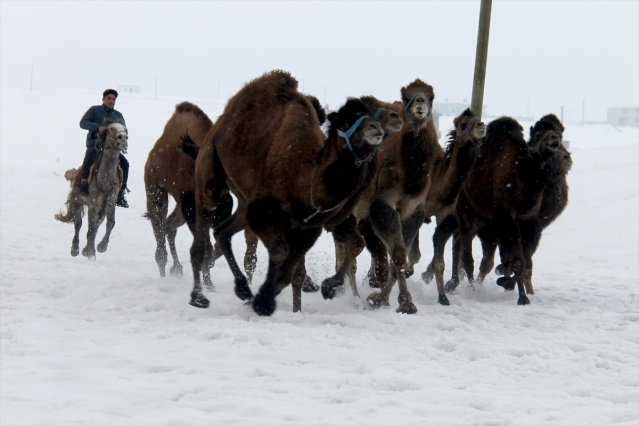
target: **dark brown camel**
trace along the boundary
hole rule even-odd
[[[165,181],[172,181],[172,179],[184,179],[184,172],[191,176],[190,182],[183,181],[179,184],[185,189],[179,199],[175,199],[177,203],[174,213],[178,215],[180,222],[167,222],[171,224],[177,224],[176,228],[187,222],[192,231],[194,231],[195,221],[195,182],[194,178],[195,170],[195,161],[199,152],[201,142],[197,142],[190,137],[187,126],[186,130],[180,138],[177,149],[190,157],[194,161],[181,164],[181,177],[169,167],[161,168],[169,173],[161,179],[154,179],[154,183],[159,186],[163,185]],[[248,282],[251,283],[257,262],[257,253],[258,237],[249,228],[244,229],[246,248],[244,259],[244,269],[247,275]],[[326,120],[326,113],[317,98],[311,95],[305,95],[313,106],[321,126]],[[232,206],[232,200],[228,194],[223,202],[224,208],[215,210],[225,216],[214,221],[214,225],[229,216]],[[304,292],[317,292],[320,288],[315,285],[309,276],[305,276],[305,280],[302,287]],[[164,149],[156,154],[168,161],[175,155],[173,150]],[[203,273],[203,278],[207,286],[212,286],[209,272],[205,269]],[[223,255],[218,249],[214,249],[210,263],[214,262]],[[169,237],[170,248],[175,262],[179,262],[170,238]],[[182,273],[182,268],[179,264],[179,277]],[[172,120],[177,121],[172,118],[167,124],[167,128]],[[173,241],[175,234],[175,229],[173,229]],[[164,249],[164,258],[166,259],[166,253]],[[174,139],[169,138],[172,144]],[[197,139],[202,141],[203,137]],[[193,107],[199,110],[194,104]],[[160,248],[164,248],[164,243]]]
[[[494,234],[492,241],[499,241],[504,275],[513,275],[519,290],[518,305],[530,304],[526,292],[524,274],[527,267],[527,258],[532,256],[532,250],[525,248],[525,241],[537,246],[542,227],[540,216],[545,188],[556,188],[566,176],[559,168],[565,156],[561,143],[562,132],[553,120],[541,120],[535,126],[530,146],[524,139],[522,126],[512,118],[503,117],[490,123],[475,166],[459,197],[456,209],[462,252],[462,264],[471,284],[473,280],[472,240],[479,229],[487,229]],[[534,294],[531,287],[529,293]]]
[[[275,311],[277,294],[293,281],[294,311],[301,311],[301,280],[294,280],[305,254],[316,241],[325,225],[341,222],[349,216],[358,197],[371,181],[376,169],[376,152],[385,137],[382,127],[373,117],[374,112],[358,99],[349,99],[343,107],[329,115],[330,125],[327,138],[322,132],[311,102],[297,90],[298,83],[288,72],[275,70],[246,84],[228,103],[223,113],[207,136],[196,161],[196,231],[191,253],[194,281],[191,304],[197,307],[207,308],[210,302],[203,295],[199,276],[202,266],[213,250],[208,233],[220,198],[231,189],[239,202],[234,213],[215,228],[216,239],[235,277],[235,293],[242,299],[251,299],[252,293],[234,258],[231,247],[231,236],[248,226],[258,236],[269,252],[269,265],[266,279],[252,302],[253,309],[260,315],[270,315]]]
[[[463,113],[453,120],[454,129],[449,132],[449,137],[445,150],[438,157],[435,163],[432,180],[433,182],[424,206],[426,221],[430,222],[432,216],[436,217],[436,228],[433,234],[433,258],[422,277],[428,282],[435,276],[437,286],[439,303],[446,306],[450,304],[446,294],[443,276],[445,267],[444,258],[445,245],[453,230],[457,228],[455,214],[455,207],[458,196],[473,168],[481,145],[481,141],[487,132],[484,124],[470,109],[466,109]],[[416,238],[409,256],[411,266],[418,262],[420,257],[418,238]]]
[[[413,313],[417,311],[406,283],[407,253],[424,218],[423,211],[420,207],[425,200],[432,183],[431,176],[438,151],[442,149],[439,145],[437,134],[432,118],[433,88],[422,80],[417,79],[401,89],[403,122],[402,132],[389,136],[378,155],[379,167],[373,183],[364,193],[353,212],[358,224],[345,231],[339,227],[333,233],[336,239],[341,235],[359,231],[365,238],[367,247],[378,260],[374,276],[381,286],[381,291],[369,295],[367,300],[374,308],[389,304],[389,296],[395,280],[389,278],[389,266],[386,260],[389,252],[399,285],[398,312]],[[345,246],[343,263],[340,267],[340,272],[322,283],[322,293],[325,298],[332,298],[343,284],[344,274],[351,270],[359,251],[354,247]]]

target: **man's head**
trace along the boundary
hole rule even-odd
[[[116,100],[118,96],[118,92],[116,90],[112,89],[107,89],[103,92],[103,96],[102,100],[104,105],[108,108],[114,108]]]

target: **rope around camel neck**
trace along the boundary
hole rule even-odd
[[[312,218],[318,214],[330,212],[334,210],[344,202],[340,202],[332,208],[325,210],[323,210],[315,204],[313,194],[313,184],[315,179],[315,175],[318,168],[317,163],[313,171],[310,187],[310,198],[312,207],[316,209],[310,216],[303,220],[304,223],[308,223]]]

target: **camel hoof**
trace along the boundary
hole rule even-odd
[[[253,297],[253,295],[246,279],[243,275],[241,279],[236,280],[235,285],[234,291],[237,297],[241,300],[247,301]]]
[[[303,284],[302,291],[305,292],[309,293],[316,292],[320,290],[320,287],[314,283],[310,276],[306,275],[306,276],[305,280]]]
[[[514,289],[516,285],[516,281],[514,278],[510,277],[501,277],[497,279],[497,285],[501,286],[502,287],[506,290],[510,291],[514,290]]]
[[[374,308],[378,308],[384,306],[390,306],[389,302],[388,297],[383,296],[381,292],[377,292],[369,295],[367,298],[368,303]]]
[[[447,292],[452,292],[456,290],[456,289],[459,285],[459,282],[460,281],[451,279],[446,283],[444,287]]]
[[[252,303],[253,309],[258,315],[263,316],[270,316],[275,311],[276,307],[276,300],[272,297],[267,297],[259,293],[258,293]]]
[[[397,313],[408,314],[413,314],[417,312],[418,311],[415,305],[411,302],[410,302],[406,304],[400,304],[400,305],[396,310]]]
[[[405,269],[405,277],[408,278],[414,275],[414,268],[412,267],[408,267],[406,268]]]
[[[169,274],[171,277],[176,277],[181,278],[183,275],[183,268],[181,264],[177,265],[173,265],[170,269]]]
[[[204,286],[207,292],[216,292],[216,289],[213,283],[209,281],[205,281],[204,284]]]
[[[446,295],[444,294],[440,294],[438,298],[438,301],[440,305],[446,306],[450,306],[450,303]]]
[[[502,276],[507,275],[507,268],[505,265],[501,264],[495,268],[495,273]]]
[[[79,248],[72,248],[70,254],[72,255],[70,256],[77,257],[79,254]]]
[[[101,253],[105,253],[107,251],[108,245],[109,244],[105,244],[100,243],[97,247],[97,251]]]
[[[519,299],[518,300],[517,305],[529,305],[530,303],[529,299],[524,295],[520,295]]]
[[[324,299],[333,299],[337,293],[337,290],[339,287],[343,287],[343,281],[333,277],[325,279],[322,283],[321,290],[322,295]]]
[[[432,280],[434,276],[433,272],[431,269],[427,269],[426,271],[422,273],[422,280],[427,284],[429,284]]]
[[[208,299],[200,292],[193,291],[191,294],[191,298],[190,305],[195,306],[193,307],[201,308],[205,309],[208,308],[210,303]]]

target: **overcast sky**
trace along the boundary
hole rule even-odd
[[[480,1],[83,1],[0,1],[0,77],[2,87],[31,87],[38,90],[59,89],[95,90],[98,95],[107,87],[139,86],[143,94],[176,97],[187,100],[231,97],[245,82],[277,67],[289,71],[300,81],[300,89],[316,96],[331,107],[339,107],[347,97],[371,94],[388,101],[399,99],[400,88],[419,77],[435,87],[436,102],[471,102]],[[493,1],[486,84],[484,94],[485,114],[538,117],[549,112],[562,113],[567,122],[606,120],[607,107],[639,106],[639,1]]]

